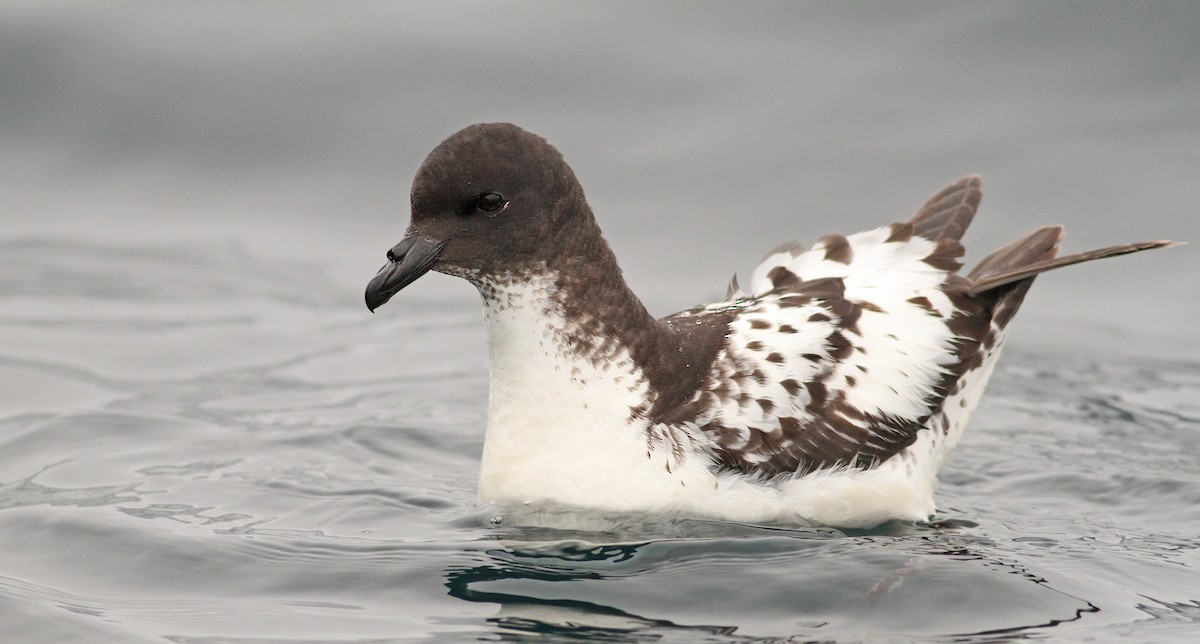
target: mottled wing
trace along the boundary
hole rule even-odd
[[[749,297],[731,304],[738,310],[730,322],[725,345],[691,407],[695,425],[709,440],[715,457],[727,468],[771,476],[843,466],[870,467],[906,448],[942,402],[964,363],[959,332],[967,321],[991,315],[966,300],[967,280],[954,274],[963,249],[958,242],[980,202],[978,177],[968,177],[935,196],[909,221],[850,236],[826,235],[807,253],[796,244],[776,248],[752,274]]]
[[[700,440],[723,467],[760,476],[786,476],[836,467],[871,467],[906,449],[924,428],[942,433],[934,458],[940,460],[956,439],[985,385],[1011,319],[1037,273],[1098,258],[1175,245],[1166,241],[1140,242],[1056,258],[1062,231],[1058,226],[1042,227],[988,255],[968,276],[958,275],[963,248],[960,242],[981,201],[980,177],[969,175],[933,196],[909,221],[846,237],[838,235],[823,236],[807,253],[800,244],[785,244],[772,251],[753,273],[747,294],[731,284],[729,301],[684,312],[701,318],[700,328],[723,328],[726,336],[706,378],[688,401],[652,418],[651,432],[666,440],[680,431]]]

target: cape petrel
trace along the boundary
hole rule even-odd
[[[482,502],[542,502],[615,511],[678,511],[737,521],[808,520],[844,527],[868,527],[891,519],[926,520],[933,512],[937,472],[963,431],[997,361],[1009,323],[1037,273],[1075,263],[1170,245],[1167,241],[1132,243],[1056,258],[1062,227],[1042,227],[990,254],[967,274],[960,274],[961,240],[981,201],[980,177],[966,176],[935,195],[907,221],[851,235],[825,235],[808,250],[793,242],[774,249],[754,271],[745,292],[732,283],[726,299],[655,320],[627,285],[572,170],[550,143],[511,124],[480,124],[458,131],[431,151],[416,175],[411,194],[411,224],[365,292],[372,311],[429,270],[466,278],[482,295],[491,371],[488,419],[479,484]]]

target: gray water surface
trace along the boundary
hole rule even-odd
[[[984,174],[986,199],[966,243],[973,259],[1040,224],[1064,223],[1069,251],[1141,239],[1200,240],[1200,13],[1194,3],[601,3],[82,3],[0,2],[0,639],[7,641],[339,642],[425,640],[670,641],[1192,641],[1200,636],[1200,279],[1193,246],[1110,260],[1040,277],[1019,316],[990,390],[941,478],[937,521],[846,532],[815,525],[739,525],[678,516],[627,516],[475,505],[474,492],[486,415],[487,367],[477,298],[464,282],[430,274],[371,316],[360,293],[406,225],[408,181],[430,147],[467,123],[508,119],[551,139],[574,166],[633,286],[657,315],[721,296],[726,280],[782,241],[853,232],[903,218],[939,187],[970,171]]]
[[[317,288],[296,299],[289,290],[295,272],[272,273],[269,265],[228,248],[178,249],[171,253],[99,246],[0,246],[6,296],[0,305],[6,348],[0,367],[7,378],[0,429],[0,605],[10,640],[349,641],[435,637],[456,640],[536,633],[613,640],[740,641],[749,637],[994,640],[1027,635],[1163,641],[1196,634],[1200,460],[1200,362],[1135,358],[1119,361],[1012,346],[967,437],[943,473],[937,525],[892,524],[852,534],[817,526],[748,526],[676,517],[602,516],[546,509],[477,508],[473,496],[488,395],[477,306],[400,300],[404,315],[372,316],[337,306],[338,294]],[[107,260],[111,271],[98,275],[58,268],[43,259],[65,253]],[[49,274],[62,278],[59,293],[37,294]],[[149,274],[178,277],[169,284],[147,284]]]

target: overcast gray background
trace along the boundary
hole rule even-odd
[[[986,198],[966,245],[973,259],[1040,224],[1064,223],[1069,251],[1141,239],[1200,240],[1200,4],[1194,2],[914,3],[215,2],[101,3],[0,1],[0,241],[72,240],[119,248],[199,248],[237,243],[253,255],[318,266],[351,307],[406,225],[408,182],[431,146],[464,125],[482,121],[509,120],[550,139],[573,164],[633,286],[659,315],[720,295],[734,270],[746,275],[760,256],[780,241],[856,231],[905,217],[931,193],[967,172],[984,174]],[[1195,321],[1200,318],[1200,276],[1193,246],[1071,269],[1040,280],[1016,330],[1027,344],[1105,341],[1099,351],[1138,349],[1196,356]],[[435,275],[384,311],[391,316],[424,301],[470,301],[470,286]]]

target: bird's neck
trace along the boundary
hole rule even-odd
[[[671,329],[655,320],[625,282],[612,252],[597,232],[596,240],[579,252],[544,262],[531,263],[507,273],[486,278],[477,284],[484,302],[493,384],[498,385],[497,376],[507,374],[520,375],[520,379],[504,377],[515,385],[524,382],[540,382],[560,396],[600,387],[596,375],[602,372],[621,381],[619,388],[627,393],[638,392],[620,412],[625,416],[643,415],[657,392],[646,372],[660,366],[652,357],[668,354],[674,339]]]
[[[483,299],[491,370],[488,426],[480,478],[480,500],[545,498],[547,492],[530,487],[557,480],[571,489],[557,492],[555,498],[585,504],[586,497],[628,487],[627,495],[636,496],[639,487],[675,474],[647,429],[664,418],[664,410],[678,410],[701,385],[724,334],[718,327],[690,325],[685,329],[655,320],[625,282],[611,250],[598,234],[581,252],[476,282]],[[595,472],[614,472],[615,480],[591,480]]]

